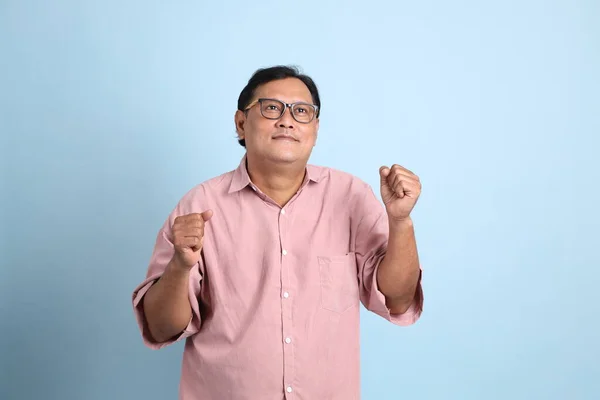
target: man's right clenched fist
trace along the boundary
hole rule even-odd
[[[176,217],[172,228],[173,240],[175,252],[172,260],[182,267],[190,269],[199,262],[201,250],[203,245],[204,231],[205,222],[209,220],[212,216],[212,211],[209,210],[202,213],[194,213]]]

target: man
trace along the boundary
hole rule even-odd
[[[133,305],[145,344],[155,350],[186,338],[180,386],[180,400],[217,400],[240,399],[283,400],[358,399],[360,395],[359,344],[359,304],[397,325],[411,325],[419,318],[422,308],[421,272],[410,213],[420,195],[421,183],[413,173],[398,165],[379,169],[383,207],[367,184],[355,177],[336,170],[307,164],[317,137],[320,109],[319,93],[312,79],[289,67],[279,66],[257,70],[239,96],[235,124],[240,143],[247,150],[238,168],[194,187],[181,200],[160,229],[145,280],[133,292]]]

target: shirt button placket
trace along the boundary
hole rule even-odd
[[[285,382],[284,387],[286,399],[293,398],[294,367],[293,363],[294,357],[294,347],[292,343],[293,333],[291,330],[292,325],[291,300],[289,291],[291,286],[293,270],[290,265],[290,256],[289,252],[286,248],[287,242],[286,234],[289,228],[286,210],[282,208],[279,213],[279,233],[281,248],[281,271],[282,293],[281,301],[282,319],[283,324],[282,326],[283,348],[284,366],[283,377]]]

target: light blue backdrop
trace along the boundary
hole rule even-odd
[[[425,312],[418,325],[401,329],[365,312],[362,327],[363,399],[600,399],[600,258],[599,254],[600,150],[600,4],[596,1],[394,1],[368,2],[300,1],[156,2],[138,1],[0,1],[0,117],[2,176],[0,299],[0,399],[176,399],[182,344],[155,353],[142,346],[130,305],[131,290],[143,279],[157,230],[178,199],[194,184],[236,167],[244,150],[236,144],[233,117],[239,92],[255,68],[276,64],[297,64],[314,77],[322,92],[323,105],[320,137],[311,162],[346,170],[370,182],[378,192],[378,166],[397,162],[419,174],[425,187],[414,214],[424,275]]]

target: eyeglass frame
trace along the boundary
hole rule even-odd
[[[276,101],[282,103],[284,107],[280,115],[276,118],[266,117],[262,111],[262,107],[260,109],[261,116],[267,119],[272,120],[276,120],[281,118],[289,107],[290,113],[293,119],[299,123],[305,124],[309,124],[316,118],[318,118],[319,110],[319,106],[317,105],[304,102],[287,103],[281,100],[273,98],[258,98],[250,103],[244,110],[244,113],[248,111],[257,104],[260,104],[262,106],[262,101],[270,100],[271,101]],[[315,112],[312,119],[306,122],[300,121],[298,120],[292,111],[295,105],[305,105],[309,106],[314,107]]]

